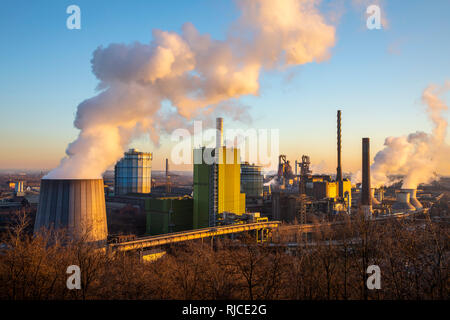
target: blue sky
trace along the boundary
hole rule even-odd
[[[450,20],[447,16],[450,11],[450,1],[391,1],[383,2],[381,14],[388,18],[389,28],[381,30],[369,30],[365,29],[364,6],[354,6],[351,1],[339,2],[345,10],[336,24],[337,40],[329,60],[319,64],[313,63],[292,68],[284,72],[268,72],[261,75],[260,96],[245,96],[240,101],[249,107],[253,120],[250,126],[258,128],[280,128],[280,151],[292,160],[308,153],[314,163],[324,162],[328,168],[335,168],[335,118],[338,107],[343,111],[343,131],[344,171],[357,170],[360,164],[361,137],[371,137],[373,154],[381,148],[385,137],[403,135],[419,130],[430,131],[431,126],[424,113],[420,98],[423,90],[431,83],[441,84],[450,79]],[[95,88],[98,82],[91,72],[90,60],[93,52],[98,46],[113,43],[150,42],[152,29],[179,31],[184,22],[191,22],[203,33],[209,33],[216,39],[224,38],[227,28],[239,14],[233,2],[224,0],[218,1],[143,1],[78,1],[15,1],[3,0],[0,13],[0,34],[2,46],[0,53],[0,169],[15,168],[51,168],[57,165],[68,143],[75,139],[79,132],[72,126],[77,104],[96,94]],[[169,155],[170,145],[163,136],[159,150],[144,136],[130,145],[154,153],[154,169],[162,168],[164,158]],[[81,30],[67,30],[66,25],[66,7],[76,3],[81,9]],[[324,0],[320,8],[328,14],[335,4]],[[224,126],[234,127],[242,124],[227,121]]]

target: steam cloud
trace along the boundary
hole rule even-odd
[[[153,30],[153,39],[148,45],[137,42],[130,44],[110,44],[107,48],[100,47],[96,49],[91,60],[93,73],[100,81],[98,88],[101,93],[79,104],[74,124],[80,131],[78,138],[67,147],[66,156],[57,167],[44,178],[55,179],[100,178],[102,173],[120,157],[132,139],[147,133],[154,143],[158,144],[160,132],[170,132],[175,124],[202,116],[206,108],[221,108],[228,99],[237,99],[243,95],[257,95],[259,90],[259,77],[262,70],[277,69],[313,62],[321,62],[329,57],[329,51],[335,41],[335,28],[327,23],[316,7],[316,0],[287,0],[281,1],[265,0],[241,1],[236,2],[241,12],[240,18],[230,28],[225,41],[214,40],[207,34],[201,34],[190,22],[183,25],[181,34],[158,30]],[[177,110],[172,114],[164,114],[160,104],[168,100]],[[177,121],[165,121],[172,118]]]
[[[384,148],[375,155],[374,162],[371,166],[371,182],[374,187],[391,184],[397,181],[391,181],[388,176],[395,175],[404,175],[402,188],[411,189],[415,189],[421,183],[427,183],[435,179],[434,174],[439,168],[449,164],[450,154],[450,147],[445,141],[448,124],[443,115],[444,111],[448,110],[448,106],[442,101],[442,96],[446,91],[450,89],[450,82],[447,82],[444,86],[440,87],[435,85],[428,86],[423,92],[422,97],[422,101],[427,107],[427,113],[433,124],[432,134],[419,131],[412,133],[407,136],[395,137],[389,137],[385,139]],[[360,172],[356,175],[355,180],[360,181]]]

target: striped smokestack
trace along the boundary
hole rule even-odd
[[[370,215],[372,211],[371,191],[370,172],[370,138],[363,138],[362,141],[362,185],[361,202],[361,206],[363,210],[366,215]]]

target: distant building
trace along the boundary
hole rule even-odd
[[[328,198],[331,199],[338,199],[339,183],[340,182],[332,181],[330,177],[325,175],[321,176],[319,175],[315,175],[310,178],[306,183],[306,194],[313,197],[316,200],[320,200]],[[351,196],[351,182],[347,179],[343,179],[342,183],[343,193],[343,197],[347,205],[347,206],[351,206],[352,201]]]
[[[184,197],[173,197],[151,198],[147,198],[145,201],[145,209],[147,217],[146,232],[149,235],[155,235],[173,232],[183,231],[192,229],[193,219],[193,201],[191,197],[186,196]]]
[[[121,195],[133,193],[151,193],[151,171],[152,153],[139,152],[137,149],[129,149],[129,151],[125,153],[123,158],[116,163],[114,173],[114,179],[115,185],[114,189],[115,195]]]
[[[24,196],[25,192],[24,194],[23,183],[23,181],[17,181],[19,182],[15,183],[15,195],[18,196]]]
[[[241,164],[241,191],[245,194],[246,198],[252,197],[256,198],[257,197],[263,197],[263,179],[262,170],[261,166],[253,165],[246,162]]]

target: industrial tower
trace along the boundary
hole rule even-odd
[[[217,215],[226,212],[240,215],[245,213],[245,194],[240,192],[241,170],[239,149],[233,148],[226,148],[223,144],[223,118],[217,118],[216,125],[216,148],[202,148],[194,150],[194,189],[193,194],[194,202],[193,225],[193,229],[215,226]]]

